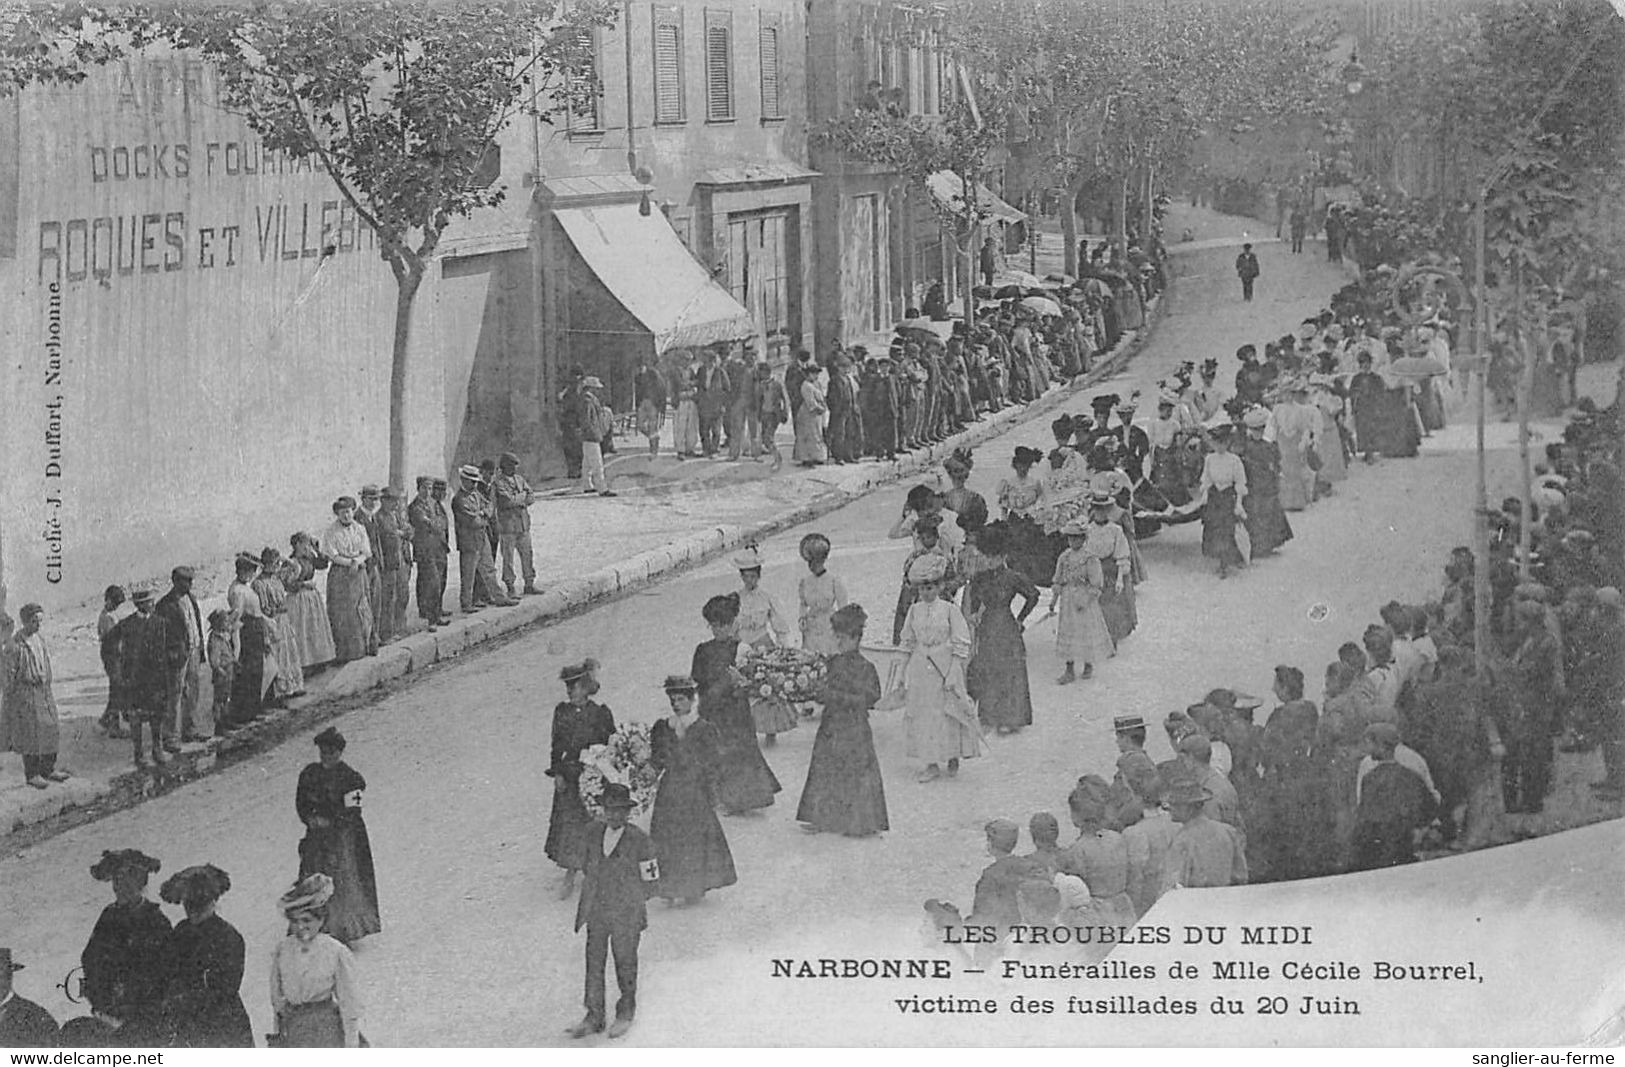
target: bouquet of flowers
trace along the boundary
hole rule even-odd
[[[612,782],[626,786],[630,791],[634,805],[632,814],[636,816],[646,811],[652,803],[660,771],[653,765],[650,726],[644,723],[626,723],[619,726],[606,743],[589,746],[582,753],[583,769],[579,779],[578,788],[583,804],[592,815],[600,817],[605,813],[599,799],[606,783]]]
[[[746,688],[752,700],[778,699],[790,705],[815,702],[820,699],[826,672],[824,658],[816,653],[794,648],[751,649],[738,667],[746,680]]]

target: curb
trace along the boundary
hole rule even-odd
[[[0,840],[12,849],[133,806],[257,754],[365,702],[366,693],[453,658],[494,639],[578,614],[591,606],[700,565],[743,544],[752,543],[830,513],[882,487],[938,464],[957,448],[977,445],[1006,432],[1012,425],[1060,408],[1076,395],[1120,370],[1146,343],[1163,311],[1161,294],[1147,307],[1145,327],[1128,333],[1089,372],[1022,407],[1007,408],[940,443],[909,453],[864,474],[856,484],[831,489],[809,502],[750,525],[721,525],[558,583],[510,608],[488,608],[477,616],[460,618],[433,634],[418,632],[382,648],[377,656],[350,662],[324,675],[321,693],[297,699],[224,737],[185,745],[161,768],[126,770],[103,782],[77,778],[23,804],[8,819]]]

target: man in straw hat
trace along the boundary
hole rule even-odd
[[[476,603],[477,583],[483,586],[493,606],[502,607],[514,605],[517,601],[501,596],[487,532],[489,521],[489,505],[481,490],[482,480],[479,467],[466,463],[458,470],[461,486],[451,502],[455,523],[460,570],[459,598],[461,611],[467,614],[478,610]]]
[[[639,939],[647,925],[646,902],[660,876],[653,843],[645,833],[627,820],[634,805],[628,787],[612,782],[605,784],[598,799],[604,815],[587,833],[584,877],[575,920],[575,931],[586,929],[585,1017],[566,1031],[573,1039],[604,1031],[606,1019],[605,981],[607,957],[613,955],[619,996],[608,1036],[613,1039],[623,1037],[631,1027],[636,1008]]]
[[[1168,786],[1166,798],[1173,821],[1181,825],[1169,846],[1162,874],[1162,892],[1180,888],[1196,888],[1245,884],[1249,877],[1242,836],[1234,826],[1209,818],[1204,808],[1213,795],[1199,782],[1186,774],[1175,774]]]
[[[0,1047],[13,1048],[52,1048],[58,1046],[59,1028],[53,1017],[41,1006],[16,994],[13,987],[13,974],[25,967],[13,961],[10,947],[0,947]]]

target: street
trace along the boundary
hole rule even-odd
[[[1420,459],[1355,466],[1334,497],[1290,517],[1296,536],[1278,556],[1221,583],[1201,554],[1198,524],[1175,527],[1142,544],[1150,579],[1139,591],[1140,628],[1089,681],[1058,688],[1053,624],[1039,607],[1026,631],[1036,725],[1011,737],[989,737],[990,753],[965,765],[957,779],[919,785],[904,754],[900,711],[874,714],[892,830],[874,839],[804,835],[793,819],[816,725],[807,720],[766,753],[785,790],[764,814],[724,820],[740,881],[689,910],[651,903],[633,1044],[793,1043],[842,1037],[827,1017],[812,1034],[795,1015],[739,1000],[738,991],[767,974],[766,959],[815,942],[824,956],[860,948],[875,925],[907,932],[919,926],[921,900],[939,896],[965,906],[983,855],[982,823],[1049,810],[1065,820],[1065,793],[1081,773],[1111,774],[1112,716],[1137,711],[1153,724],[1219,685],[1268,697],[1275,664],[1300,666],[1317,701],[1324,665],[1394,597],[1418,602],[1437,592],[1444,554],[1471,539],[1472,428],[1455,424],[1425,444]],[[384,929],[357,948],[366,1004],[362,1029],[376,1046],[561,1045],[563,1028],[581,1016],[582,938],[571,931],[575,902],[554,899],[557,872],[542,854],[553,782],[543,776],[559,666],[592,655],[603,664],[600,696],[620,720],[652,720],[667,711],[660,678],[687,670],[693,646],[708,635],[699,610],[706,597],[736,587],[726,557],[664,584],[460,659],[336,723],[349,739],[346,760],[367,778],[367,817],[377,864]],[[243,996],[259,1034],[272,1028],[265,986],[270,949],[284,929],[275,901],[297,872],[294,778],[316,753],[305,738],[136,808],[64,833],[0,861],[0,890],[22,991],[64,1019],[82,1013],[50,986],[69,972],[108,892],[86,873],[103,849],[138,847],[163,860],[163,876],[193,863],[214,862],[233,878],[220,910],[249,943]],[[1154,411],[1155,383],[1183,360],[1217,356],[1227,392],[1239,344],[1280,336],[1322,305],[1345,278],[1315,247],[1300,257],[1274,242],[1259,245],[1263,271],[1254,303],[1241,303],[1229,246],[1175,253],[1173,293],[1150,345],[1104,392],[1143,392],[1142,416]],[[901,483],[763,544],[764,586],[793,618],[800,573],[797,541],[812,528],[832,537],[830,568],[871,617],[866,644],[886,643],[907,542],[886,540],[910,483]],[[991,499],[1016,444],[1050,446],[1047,416],[979,448],[970,486]],[[1498,426],[1491,480],[1508,478],[1515,456]],[[911,1030],[863,1032],[843,1043],[902,1041]],[[1156,724],[1147,749],[1159,761],[1170,754]]]

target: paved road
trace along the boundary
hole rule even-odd
[[[1204,564],[1194,524],[1146,542],[1151,581],[1141,591],[1142,628],[1091,682],[1058,689],[1052,624],[1033,624],[1028,636],[1037,725],[1017,736],[995,739],[990,757],[968,762],[958,781],[915,784],[897,714],[877,716],[876,732],[894,830],[874,840],[804,836],[792,819],[812,740],[810,726],[785,736],[769,756],[786,790],[768,813],[725,821],[742,881],[686,912],[652,905],[636,1043],[805,1040],[793,998],[812,1012],[830,991],[823,986],[739,1004],[756,975],[733,966],[816,936],[830,953],[860,924],[910,928],[928,895],[967,900],[981,857],[980,827],[987,818],[1064,810],[1064,794],[1077,775],[1111,766],[1111,716],[1133,710],[1157,718],[1219,684],[1266,694],[1275,663],[1297,663],[1314,680],[1339,643],[1356,634],[1384,600],[1433,586],[1439,554],[1465,538],[1471,454],[1445,446],[1415,461],[1362,469],[1336,498],[1292,519],[1299,535],[1280,558],[1221,585]],[[660,677],[687,668],[693,645],[707,635],[698,611],[705,598],[734,584],[725,561],[434,671],[414,686],[344,718],[349,761],[368,778],[368,819],[378,864],[385,929],[358,950],[369,999],[364,1028],[379,1045],[551,1045],[580,1014],[581,941],[569,931],[574,904],[552,899],[554,871],[541,852],[552,783],[542,776],[559,666],[591,653],[605,664],[603,698],[621,719],[653,719],[664,711]],[[0,914],[23,971],[20,990],[65,1017],[69,1005],[48,986],[69,970],[107,894],[85,871],[104,848],[139,847],[162,858],[166,872],[206,860],[227,869],[235,885],[221,909],[249,941],[245,997],[259,1033],[269,1028],[264,969],[282,924],[274,902],[296,871],[295,777],[315,749],[295,742],[193,786],[0,860]],[[1226,248],[1180,255],[1175,272],[1185,275],[1155,340],[1128,373],[1102,391],[1147,390],[1180,360],[1218,355],[1227,381],[1237,345],[1284,333],[1342,282],[1322,259],[1261,247],[1264,272],[1254,304],[1240,303]],[[881,628],[889,624],[906,543],[884,539],[907,486],[877,493],[816,523],[835,541],[831,565]],[[765,587],[793,612],[799,529],[765,544]],[[972,486],[990,495],[1014,444],[1048,442],[1047,419],[981,448]],[[1327,607],[1326,622],[1306,622],[1316,604]]]

